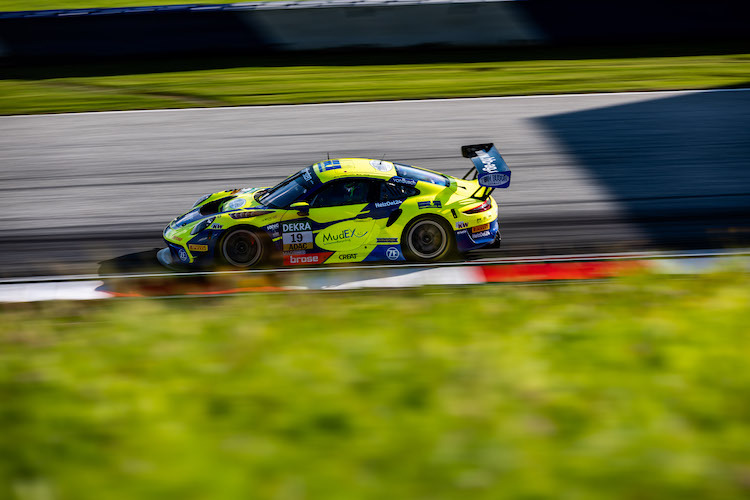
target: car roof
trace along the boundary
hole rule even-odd
[[[339,158],[335,159],[321,161],[312,165],[315,174],[319,177],[320,181],[324,183],[337,178],[344,177],[364,177],[388,179],[396,175],[395,165],[390,161],[361,158]]]
[[[442,173],[414,166],[382,160],[362,158],[338,158],[317,162],[311,166],[318,178],[323,183],[339,178],[346,177],[363,177],[370,178],[389,179],[398,175],[396,168],[397,166],[406,167],[433,174],[449,179],[451,177]]]

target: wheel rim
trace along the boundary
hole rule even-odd
[[[411,251],[418,257],[422,259],[432,259],[442,254],[447,246],[448,242],[447,234],[442,225],[435,221],[431,220],[422,220],[413,225],[410,230],[407,238]]]
[[[246,267],[251,266],[259,260],[262,254],[262,246],[259,236],[253,232],[246,230],[238,230],[233,232],[225,238],[222,244],[222,252],[224,257],[229,264],[238,267]]]

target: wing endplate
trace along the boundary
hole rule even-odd
[[[511,173],[510,169],[492,142],[486,144],[467,145],[461,147],[462,156],[471,159],[478,174],[478,182],[480,186],[495,188],[506,188],[510,186]]]

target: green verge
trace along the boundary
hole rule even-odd
[[[182,71],[161,71],[126,74],[49,77],[29,75],[35,71],[5,70],[6,78],[0,81],[0,114],[17,114],[275,104],[519,95],[535,94],[735,87],[747,85],[750,68],[750,54],[732,54],[668,57],[640,57],[609,59],[557,60],[517,60],[478,62],[453,62],[405,64],[256,66]]]
[[[750,280],[744,273],[725,273],[688,280],[643,276],[600,283],[551,286],[490,286],[379,292],[268,294],[221,299],[48,304],[0,309],[0,497],[23,499],[304,498],[339,499],[660,498],[747,498],[750,488]]]
[[[207,4],[216,4],[239,3],[228,0],[202,0],[194,2],[190,2],[183,0],[0,0],[0,12],[7,11],[24,11],[37,10],[103,8],[166,5]]]

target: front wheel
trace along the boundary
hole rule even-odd
[[[223,262],[237,268],[247,268],[258,265],[263,262],[266,256],[267,250],[260,235],[254,231],[244,228],[240,228],[227,233],[221,240],[219,246],[220,257]]]
[[[450,228],[447,223],[436,217],[422,217],[411,222],[404,231],[403,246],[407,259],[425,262],[432,262],[444,259],[453,253],[455,245],[455,239]]]

